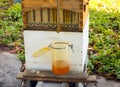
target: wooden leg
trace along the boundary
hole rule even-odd
[[[30,80],[26,80],[26,87],[30,87]]]
[[[86,87],[86,84],[88,83],[83,83],[83,87]]]
[[[76,87],[76,83],[69,83],[69,87]]]
[[[34,81],[26,80],[26,87],[36,87],[37,81]]]

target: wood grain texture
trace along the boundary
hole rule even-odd
[[[48,72],[45,71],[41,71],[43,72],[37,73],[25,72],[21,72],[17,75],[17,79],[33,80],[36,81],[43,81],[58,82],[96,82],[96,76],[94,75],[89,75],[86,73],[72,73],[72,72],[66,75],[56,75],[49,71],[50,72],[46,71]]]
[[[49,25],[54,27],[54,31],[56,31],[56,27],[53,26],[58,24],[58,13],[55,17],[55,14],[53,18],[53,15],[52,10],[55,9],[57,9],[57,4],[56,0],[22,0],[22,7],[23,19],[24,29],[29,27],[30,24],[31,25],[31,21],[30,23],[28,26],[29,21],[28,23],[28,21],[32,18],[29,16],[30,12],[33,11],[37,12],[36,13],[35,18],[36,22],[35,20],[35,25],[39,25],[41,22],[41,24],[49,26]],[[78,20],[77,26],[78,24],[78,28],[68,27],[68,29],[63,27],[61,31],[73,31],[73,32],[77,30],[77,32],[79,32],[83,31],[86,21],[86,20],[88,16],[89,9],[88,8],[89,4],[89,0],[68,0],[70,1],[66,0],[60,0],[60,9],[61,9],[60,13],[61,25],[62,23],[64,27],[66,25],[62,22],[64,22],[65,18],[63,14],[63,10],[69,11],[73,13],[75,13],[80,16],[75,18],[78,19]],[[37,30],[47,30],[47,29],[45,28],[50,28],[52,27],[44,27],[44,26],[42,27],[36,27],[38,28],[40,28]],[[73,19],[75,19],[74,16],[69,17],[71,15],[68,15],[68,18],[73,21],[73,23],[75,22],[76,23]],[[41,16],[43,17],[40,17],[39,10],[40,12],[40,8],[42,10],[43,14]],[[73,24],[69,22],[67,26],[73,26],[71,25]],[[53,21],[56,17],[57,23],[53,23],[55,22]],[[37,26],[33,26],[32,25],[31,29],[34,30],[34,27],[37,28],[35,27]],[[50,9],[50,13],[48,14],[47,10]],[[40,21],[40,18],[44,19],[43,20],[43,22]],[[29,13],[27,17],[27,14],[26,13]],[[50,24],[54,24],[55,25],[50,25]],[[50,15],[50,16],[47,15],[51,14]],[[50,30],[48,29],[48,30],[48,31]],[[48,20],[49,19],[51,20]]]

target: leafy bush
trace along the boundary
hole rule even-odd
[[[8,6],[8,4],[9,4],[7,0],[1,0],[0,3],[0,7]]]
[[[14,47],[18,48],[17,49],[17,53],[18,52],[20,60],[23,61],[24,61],[24,51],[23,48],[24,50],[23,39],[22,28],[23,24],[22,21],[21,8],[21,4],[17,3],[18,4],[15,4],[7,9],[8,10],[2,10],[0,18],[3,20],[0,20],[0,37],[1,41],[0,39],[0,44],[3,44],[8,45]],[[19,55],[22,54],[23,56]]]
[[[20,4],[16,4],[14,5],[7,10],[3,12],[3,15],[1,16],[2,20],[0,20],[0,27],[1,25],[0,30],[0,36],[2,39],[0,43],[5,44],[9,44],[10,45],[15,41],[21,38],[22,38],[22,32],[21,34],[22,24],[23,26],[22,22],[21,9],[21,8]]]
[[[91,0],[90,5],[90,44],[89,42],[91,49],[92,47],[92,52],[89,52],[90,57],[89,70],[93,70],[88,72],[92,72],[104,75],[109,78],[115,78],[120,79],[120,20],[120,9],[119,4],[120,6],[120,1],[116,3],[115,4],[115,0],[110,0],[112,1],[107,0],[101,1]]]

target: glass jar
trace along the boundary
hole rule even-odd
[[[67,74],[69,71],[70,66],[69,63],[69,44],[66,42],[54,42],[50,44],[52,55],[52,72],[55,74]]]

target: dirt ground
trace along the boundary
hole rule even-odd
[[[0,87],[20,87],[20,80],[17,80],[16,77],[17,73],[18,73],[21,66],[21,62],[17,58],[15,54],[11,54],[7,52],[0,52]],[[98,83],[91,83],[87,84],[87,86],[85,87],[120,87],[120,82],[108,80],[106,80],[106,78],[99,76],[98,75],[97,82]]]
[[[97,83],[89,83],[88,82],[87,87],[120,87],[120,82],[115,81],[111,80],[107,80],[106,78],[99,76],[97,76]]]

